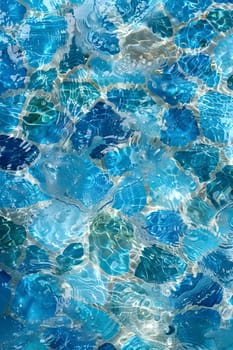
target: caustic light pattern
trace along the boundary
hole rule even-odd
[[[0,349],[8,350],[233,350],[233,94],[233,0],[5,0],[0,3]]]

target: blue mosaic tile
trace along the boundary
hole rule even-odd
[[[232,70],[231,68],[233,61],[229,48],[231,48],[233,41],[233,36],[232,34],[230,35],[222,38],[218,41],[214,50],[215,59],[218,66],[221,70],[224,77],[227,76],[227,77],[232,74]]]
[[[183,171],[178,168],[176,164],[173,160],[168,158],[165,152],[160,152],[154,151],[151,155],[147,154],[147,163],[143,163],[143,167],[148,166],[148,173],[146,174],[146,178],[149,184],[150,188],[150,194],[153,204],[157,205],[174,210],[180,203],[182,199],[184,199],[187,194],[192,192],[196,190],[196,182],[188,175]],[[152,160],[152,165],[149,166],[148,158]],[[174,189],[174,183],[176,184]]]
[[[47,13],[48,12],[55,11],[53,10],[59,9],[59,8],[62,4],[63,0],[55,0],[57,1],[49,0],[42,0],[39,2],[35,0],[25,0],[25,3],[29,5],[33,11],[34,10],[35,10]]]
[[[26,12],[26,8],[23,5],[16,1],[7,0],[2,3],[1,6],[1,12],[0,25],[3,26],[10,26],[16,24],[18,24],[23,19]]]
[[[114,198],[113,207],[120,210],[125,214],[130,216],[134,213],[141,211],[145,207],[146,203],[146,195],[145,188],[143,183],[143,179],[137,176],[129,176],[131,177],[126,177],[123,181],[118,187],[115,194]]]
[[[0,310],[0,315],[2,315],[6,309],[7,305],[8,306],[11,296],[11,290],[9,284],[10,279],[11,281],[11,276],[6,273],[5,271],[1,270],[0,271],[0,297],[1,301]]]
[[[7,36],[4,32],[0,31],[0,59],[1,65],[0,70],[1,74],[0,83],[0,95],[10,89],[17,90],[25,87],[25,84],[24,84],[27,72],[27,70],[24,65],[23,59],[23,55],[21,47],[9,36]]]
[[[19,321],[15,319],[11,316],[7,315],[8,316],[1,316],[0,319],[0,325],[1,329],[0,338],[1,344],[7,348],[13,347],[16,341],[18,342],[21,333],[25,331],[24,326]]]
[[[25,258],[21,265],[20,264],[19,269],[22,273],[26,274],[37,273],[44,270],[50,270],[51,268],[51,264],[49,261],[49,256],[47,252],[44,249],[40,248],[36,245],[31,245],[26,248],[26,253]]]
[[[22,246],[26,239],[26,230],[22,225],[18,225],[11,221],[3,217],[0,217],[0,232],[1,236],[0,241],[0,263],[6,266],[11,267],[17,267],[17,260],[21,255]]]
[[[186,268],[186,264],[183,260],[176,256],[171,254],[169,251],[162,249],[158,246],[152,245],[151,247],[147,247],[142,251],[142,255],[140,258],[140,262],[135,271],[135,276],[147,282],[152,283],[163,283],[169,281],[175,280],[177,276],[179,276],[183,274]]]
[[[221,248],[221,246],[212,252],[208,255],[204,257],[202,263],[201,261],[201,266],[207,271],[211,271],[212,274],[221,282],[226,285],[232,286],[233,276],[233,263],[231,255],[232,254],[232,250],[231,246],[227,247],[223,246]]]
[[[180,66],[184,72],[191,75],[191,76],[195,76],[203,80],[203,81],[208,87],[212,87],[216,86],[219,82],[220,78],[216,71],[217,70],[212,69],[212,63],[209,56],[202,54],[199,54],[195,55],[182,55],[178,62]]]
[[[132,247],[131,242],[133,235],[133,227],[128,223],[122,219],[108,215],[103,213],[98,216],[92,223],[90,230],[90,236],[89,240],[90,246],[90,259],[100,266],[103,271],[110,275],[120,275],[125,273],[129,271],[129,251]]]
[[[71,266],[79,265],[83,260],[83,256],[84,252],[83,245],[80,243],[71,243],[65,248],[61,255],[57,256],[56,259],[56,260],[60,266],[61,270],[64,271],[69,270],[73,267]]]
[[[212,280],[209,276],[198,273],[197,276],[190,275],[190,274],[186,275],[180,284],[175,287],[175,290],[172,290],[171,297],[171,302],[174,306],[174,307],[178,309],[182,309],[189,304],[192,305],[211,307],[216,304],[220,303],[223,297],[223,290],[221,286],[216,282]],[[208,292],[211,291],[211,294]]]
[[[209,139],[214,142],[218,142],[225,143],[232,141],[231,128],[231,116],[233,105],[233,101],[231,96],[227,95],[214,91],[209,91],[199,99],[200,118],[201,127],[205,136]],[[215,120],[214,125],[209,121]],[[207,105],[210,108],[206,108]]]
[[[76,116],[82,107],[86,108],[91,106],[100,96],[100,94],[98,90],[91,84],[87,82],[88,83],[82,83],[71,81],[64,81],[59,87],[60,90],[61,102],[63,106],[68,108],[69,112],[73,115]]]
[[[68,328],[69,327],[64,327],[48,328],[45,333],[46,344],[48,345],[50,349],[63,350],[69,350],[84,349],[93,350],[96,342],[94,339],[87,340],[88,336],[88,334],[84,332],[77,329]]]
[[[49,15],[42,17],[32,17],[27,19],[25,23],[21,28],[19,40],[25,52],[26,57],[30,66],[36,68],[48,63],[51,61],[58,48],[65,44],[67,35],[66,31],[67,27],[67,23],[63,17]]]
[[[28,138],[28,139],[42,144],[49,143],[55,143],[59,141],[63,133],[65,133],[65,126],[69,123],[69,119],[64,115],[59,112],[55,107],[53,103],[43,98],[38,97],[34,96],[30,101],[27,109],[28,113],[23,119],[23,127],[24,133]]]
[[[185,225],[179,213],[172,211],[160,210],[150,213],[146,218],[146,228],[145,226],[147,232],[154,237],[159,241],[163,243],[170,244],[176,243],[179,241],[179,237],[182,237],[185,229]]]
[[[104,163],[106,168],[111,176],[116,176],[124,174],[127,171],[131,170],[132,168],[130,157],[130,152],[131,152],[130,148],[126,147],[128,148],[122,149],[110,150],[105,153],[103,157],[104,157]]]
[[[173,146],[179,147],[184,146],[192,141],[196,140],[199,134],[199,132],[196,119],[191,110],[185,109],[186,108],[178,109],[174,108],[169,110],[164,113],[163,117],[164,127],[161,133],[161,141],[166,144]]]
[[[33,274],[24,277],[20,280],[16,288],[16,292],[14,298],[12,309],[20,318],[24,319],[29,322],[40,322],[48,319],[54,316],[56,312],[58,305],[59,298],[61,294],[57,283],[58,283],[57,279],[54,276],[41,274]]]
[[[231,90],[233,90],[233,75],[231,75],[227,80],[227,87]]]
[[[61,201],[55,199],[46,206],[42,208],[39,208],[37,212],[33,216],[30,223],[29,228],[31,235],[48,249],[56,252],[60,250],[63,245],[79,236],[83,234],[82,228],[85,222],[85,215],[82,215],[82,212],[77,206]],[[51,222],[50,218],[52,217],[55,219]]]
[[[191,169],[196,176],[197,176],[201,182],[209,180],[212,172],[216,169],[219,159],[219,155],[217,147],[210,147],[205,144],[194,144],[193,146],[184,151],[179,151],[174,154],[174,158],[186,169]],[[205,167],[202,165],[205,164]]]
[[[64,310],[67,315],[77,321],[82,321],[82,327],[89,335],[89,339],[96,338],[98,334],[104,340],[109,340],[118,334],[119,330],[119,324],[114,321],[108,314],[97,308],[83,303],[75,300],[71,300],[69,304]],[[90,318],[92,320],[91,325],[89,322]]]
[[[61,73],[65,73],[68,71],[67,70],[75,68],[80,65],[85,64],[87,60],[87,58],[83,53],[81,48],[77,46],[75,40],[75,36],[72,40],[72,42],[70,48],[69,53],[65,54],[62,61],[60,62],[59,69]]]
[[[4,135],[0,135],[0,168],[6,170],[12,170],[14,171],[22,169],[28,166],[37,158],[39,154],[39,150],[35,145],[31,144],[24,140],[19,138],[15,138]]]
[[[98,350],[116,350],[116,349],[114,345],[110,343],[106,343],[102,344],[102,345],[98,347]]]
[[[0,193],[1,191],[0,206],[2,208],[22,208],[33,205],[41,201],[48,199],[48,196],[47,196],[41,192],[37,184],[33,184],[27,180],[20,176],[11,174],[10,173],[0,172]]]
[[[233,15],[233,11],[228,11],[223,9],[217,8],[212,10],[208,13],[207,18],[213,26],[216,29],[221,32],[225,32],[232,28],[233,24],[232,25]]]
[[[202,0],[197,2],[193,1],[179,0],[171,1],[173,0],[163,0],[165,8],[170,14],[173,17],[178,21],[181,22],[186,22],[190,19],[196,16],[198,12],[204,12],[212,2],[211,0]]]
[[[176,45],[182,48],[188,48],[192,49],[199,48],[203,48],[209,46],[214,37],[218,36],[217,35],[212,26],[205,20],[199,20],[197,21],[191,22],[190,24],[185,27],[182,27],[178,32],[175,39]]]
[[[13,131],[17,126],[19,122],[19,114],[21,113],[24,103],[26,99],[24,95],[14,95],[7,98],[0,98],[0,131],[4,133],[9,133]]]
[[[131,20],[139,21],[143,16],[144,11],[147,9],[150,2],[150,0],[141,0],[135,1],[133,0],[129,2],[125,0],[116,0],[116,7],[125,22],[129,22]]]
[[[193,226],[198,226],[200,223],[205,226],[209,226],[208,225],[210,221],[214,216],[215,212],[214,208],[210,206],[207,202],[202,199],[198,197],[193,198],[187,202],[187,209],[189,220],[195,225]]]
[[[113,34],[109,33],[105,33],[91,32],[89,35],[88,39],[91,44],[93,48],[106,54],[112,55],[116,55],[120,52],[119,43],[119,39]]]
[[[209,349],[216,349],[212,338],[210,338],[207,336],[210,331],[215,331],[219,329],[220,323],[220,317],[219,313],[215,310],[202,308],[198,310],[190,310],[182,314],[176,315],[174,319],[174,324],[177,328],[177,336],[183,344],[187,347],[195,348],[196,347],[202,347],[204,346]]]
[[[42,89],[49,92],[53,90],[53,83],[54,81],[57,77],[57,73],[55,68],[52,68],[47,71],[39,70],[32,74],[28,87],[28,88],[32,90],[37,90]]]
[[[227,166],[223,167],[222,171],[218,172],[216,175],[215,179],[209,183],[208,183],[206,188],[207,196],[211,201],[216,208],[219,208],[224,206],[228,204],[232,199],[232,194],[233,182],[232,175],[233,167],[229,165],[230,166]]]
[[[233,318],[233,272],[232,248],[233,182],[232,111],[233,69],[232,0],[106,0],[5,0],[0,7],[0,303],[0,348],[6,350],[115,350],[205,350],[232,350]]]
[[[188,231],[185,236],[183,240],[183,244],[184,248],[183,250],[188,259],[194,262],[202,259],[202,257],[217,248],[218,244],[218,239],[214,234],[214,233],[205,229],[198,228],[200,229],[192,230]]]
[[[161,35],[161,37],[171,37],[173,34],[173,30],[171,22],[169,17],[167,16],[162,12],[156,12],[156,14],[148,21],[148,25],[151,29],[152,28],[153,33],[155,33]]]
[[[77,271],[73,271],[69,274],[63,275],[64,280],[67,284],[67,285],[71,287],[72,293],[71,293],[73,297],[83,300],[87,304],[103,305],[107,302],[108,294],[107,285],[108,287],[108,281],[107,277],[91,267],[85,267],[81,270]]]
[[[127,131],[124,131],[122,124],[123,120],[119,114],[115,113],[113,109],[108,105],[102,102],[98,102],[76,125],[76,130],[71,139],[74,147],[77,151],[81,151],[86,148],[91,146],[93,142],[95,137],[101,137],[107,143],[116,143],[124,141],[127,136]]]
[[[61,199],[68,198],[79,201],[88,208],[97,204],[103,199],[112,186],[112,183],[104,172],[90,161],[89,160],[80,158],[74,155],[61,154],[57,154],[56,160],[53,154],[49,160],[41,157],[37,164],[31,169],[32,174],[39,180],[41,181],[41,187],[43,191],[49,195],[52,195],[54,199],[58,199],[60,197]],[[53,173],[53,165],[55,160],[56,162],[56,174]],[[95,188],[96,192],[95,193],[90,190]],[[40,170],[45,167],[45,172]],[[54,174],[51,178],[51,172]],[[41,174],[43,174],[43,178],[41,178]]]

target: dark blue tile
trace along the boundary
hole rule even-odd
[[[59,66],[59,70],[62,74],[66,73],[69,69],[73,69],[73,68],[86,63],[88,57],[84,55],[81,47],[76,46],[75,35],[72,40],[72,41],[69,52],[64,55],[62,60],[60,62]]]
[[[213,26],[216,29],[221,32],[225,32],[232,28],[233,26],[233,11],[231,11],[219,8],[214,8],[208,12],[207,18]]]
[[[22,323],[21,323],[13,317],[8,315],[3,315],[5,316],[0,317],[0,326],[1,330],[0,335],[0,340],[1,344],[3,344],[6,349],[13,349],[16,341],[18,344],[18,340],[22,333],[25,332],[25,328]]]
[[[202,308],[198,310],[190,310],[182,314],[179,314],[174,317],[173,325],[174,325],[177,331],[176,333],[179,340],[184,344],[186,349],[192,349],[205,348],[211,350],[215,350],[216,348],[211,337],[208,337],[208,333],[213,332],[213,333],[219,329],[221,319],[219,313],[215,310]]]
[[[202,273],[198,273],[196,276],[189,274],[187,274],[180,284],[176,285],[172,290],[170,296],[169,296],[172,307],[173,305],[177,309],[181,309],[189,305],[195,305],[200,306],[211,307],[215,305],[220,303],[223,297],[223,290],[221,286],[216,282],[211,279],[208,275],[203,275]]]
[[[131,1],[123,0],[116,0],[116,7],[123,19],[125,23],[133,20],[137,22],[141,20],[143,17],[144,12],[146,11],[149,5],[150,1],[148,0],[129,0]]]
[[[149,214],[146,218],[146,226],[145,228],[148,233],[154,237],[159,241],[163,243],[169,244],[173,244],[178,242],[180,237],[182,237],[186,228],[186,227],[179,213],[174,211],[168,210],[159,210]]]
[[[17,260],[20,256],[22,252],[22,245],[25,241],[26,237],[26,231],[24,227],[20,225],[18,225],[11,221],[3,217],[0,217],[0,263],[2,263],[6,266],[11,267],[16,267]]]
[[[59,271],[63,272],[71,270],[73,266],[81,264],[83,260],[84,251],[83,246],[81,243],[70,243],[64,250],[62,254],[56,257],[56,260],[59,265]]]
[[[8,170],[15,171],[20,170],[27,167],[38,157],[39,153],[39,149],[34,145],[30,143],[25,140],[18,138],[11,137],[6,135],[0,135],[0,168],[4,170]]]
[[[233,75],[231,75],[227,80],[227,87],[231,90],[233,90]]]
[[[196,119],[191,110],[184,108],[173,108],[175,109],[170,109],[164,113],[163,118],[164,127],[161,131],[161,141],[166,144],[170,146],[182,147],[195,140],[196,140],[199,134],[199,131]]]
[[[176,45],[182,48],[191,48],[189,49],[202,48],[207,47],[217,35],[212,26],[205,20],[200,20],[192,22],[186,26],[181,28],[178,32],[175,39]]]
[[[103,138],[106,143],[119,143],[126,140],[127,134],[124,130],[122,124],[123,120],[120,115],[114,112],[112,108],[108,105],[102,102],[98,102],[76,125],[76,132],[71,136],[71,140],[74,146],[77,151],[81,151],[91,145],[95,136],[99,136]]]
[[[149,283],[159,283],[159,284],[170,281],[176,280],[177,277],[183,274],[186,268],[186,263],[179,257],[172,254],[168,251],[154,245],[143,248],[142,255],[140,258],[140,262],[137,267],[135,271],[135,276]]]
[[[217,173],[215,179],[208,183],[206,188],[207,196],[216,208],[220,208],[232,201],[233,197],[233,166],[227,165],[221,171]]]
[[[113,344],[109,343],[105,343],[101,345],[100,345],[97,350],[116,350],[115,346]]]
[[[214,276],[216,278],[226,286],[232,287],[233,277],[233,261],[232,256],[233,250],[232,252],[231,241],[229,245],[230,246],[221,246],[214,251],[208,255],[204,257],[200,264],[202,268],[206,271],[210,271]]]
[[[209,180],[211,176],[211,172],[215,170],[218,164],[219,159],[219,155],[218,148],[214,147],[204,144],[194,144],[193,146],[183,151],[176,152],[173,157],[185,168],[183,169],[192,170],[195,175],[198,176],[201,182]],[[203,163],[205,165],[203,168]]]
[[[162,38],[171,37],[173,34],[173,30],[171,22],[169,17],[167,16],[162,12],[157,12],[149,19],[148,23],[148,27],[152,29],[153,33],[159,34]]]
[[[110,33],[94,32],[90,32],[88,36],[88,40],[94,49],[102,52],[109,55],[115,55],[119,53],[120,52],[119,41],[119,40],[115,34]]]

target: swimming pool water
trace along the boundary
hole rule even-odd
[[[233,350],[233,135],[233,0],[4,0],[0,5],[0,349],[14,350]]]

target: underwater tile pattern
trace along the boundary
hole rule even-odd
[[[8,350],[233,350],[233,135],[233,0],[5,0],[0,3],[0,349]]]

